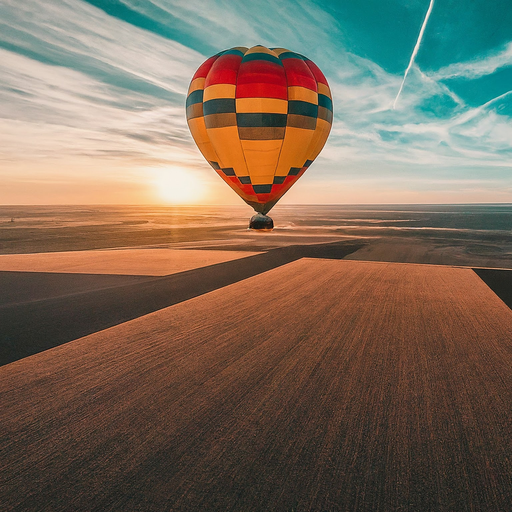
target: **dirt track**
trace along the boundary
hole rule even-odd
[[[354,510],[358,511],[423,510],[508,510],[512,509],[512,312],[472,270],[431,266],[304,259],[0,368],[2,450],[3,504],[9,510],[64,510]]]

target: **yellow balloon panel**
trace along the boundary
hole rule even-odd
[[[258,54],[265,54],[275,56],[277,57],[277,54],[272,50],[263,46],[259,45],[258,45],[249,49],[245,52],[245,56],[255,53]]]
[[[233,169],[235,175],[240,176],[247,176],[249,173],[244,156],[244,152],[241,142],[238,137],[238,131],[236,126],[230,126],[206,130],[211,141],[216,150],[218,157],[218,162],[221,168]]]
[[[273,48],[272,50],[275,55],[279,56],[284,53],[289,53],[289,50],[282,48]]]
[[[327,96],[332,99],[331,94],[330,88],[326,85],[321,83],[318,83],[318,93]]]
[[[252,184],[265,184],[272,183],[283,140],[242,140],[241,142]]]
[[[308,149],[311,143],[314,134],[314,130],[308,130],[287,126],[285,136],[277,168],[274,176],[287,176],[289,173],[291,168],[302,168],[308,157]]]
[[[302,101],[314,104],[318,104],[318,96],[317,92],[307,88],[298,86],[292,86],[288,88],[288,100],[291,101],[295,100],[296,101]]]
[[[217,84],[206,87],[204,91],[203,102],[215,99],[230,98],[235,98],[236,85],[230,84]]]
[[[193,80],[192,81],[188,90],[188,95],[193,92],[197,90],[203,90],[204,88],[205,78],[197,78]]]
[[[188,120],[188,125],[192,135],[199,149],[203,155],[209,162],[214,161],[218,161],[219,158],[211,142],[210,138],[207,133],[205,125],[204,117],[198,117]]]
[[[269,98],[240,98],[236,100],[236,113],[263,113],[267,112],[270,113],[287,114],[288,108],[288,101],[279,99]]]
[[[324,146],[325,144],[331,128],[331,124],[326,121],[321,119],[317,119],[317,127],[315,131],[310,144],[307,151],[308,155],[307,159],[313,161],[318,155]]]

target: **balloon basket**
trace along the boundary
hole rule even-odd
[[[266,215],[258,213],[252,217],[249,224],[249,229],[259,231],[269,231],[273,230],[274,226],[272,218]]]

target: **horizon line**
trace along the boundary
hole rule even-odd
[[[252,208],[249,205],[229,203],[230,204],[170,204],[138,203],[31,203],[14,203],[10,204],[0,204],[0,208],[40,206],[45,207],[142,207],[176,208],[226,207],[247,207]],[[416,205],[439,206],[492,205],[501,205],[512,206],[512,202],[430,202],[426,203],[388,202],[370,202],[366,203],[292,203],[277,205],[272,208],[289,207],[305,207],[348,206],[386,206],[393,205],[412,206]]]

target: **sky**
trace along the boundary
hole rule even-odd
[[[193,73],[205,59],[219,51],[236,46],[284,47],[307,56],[321,68],[330,84],[334,107],[333,127],[325,148],[307,172],[280,201],[286,204],[443,203],[512,202],[512,3],[508,0],[333,0],[87,0],[0,0],[0,204],[170,204],[184,202],[207,204],[244,204],[206,163],[190,135],[185,118],[185,96]]]

